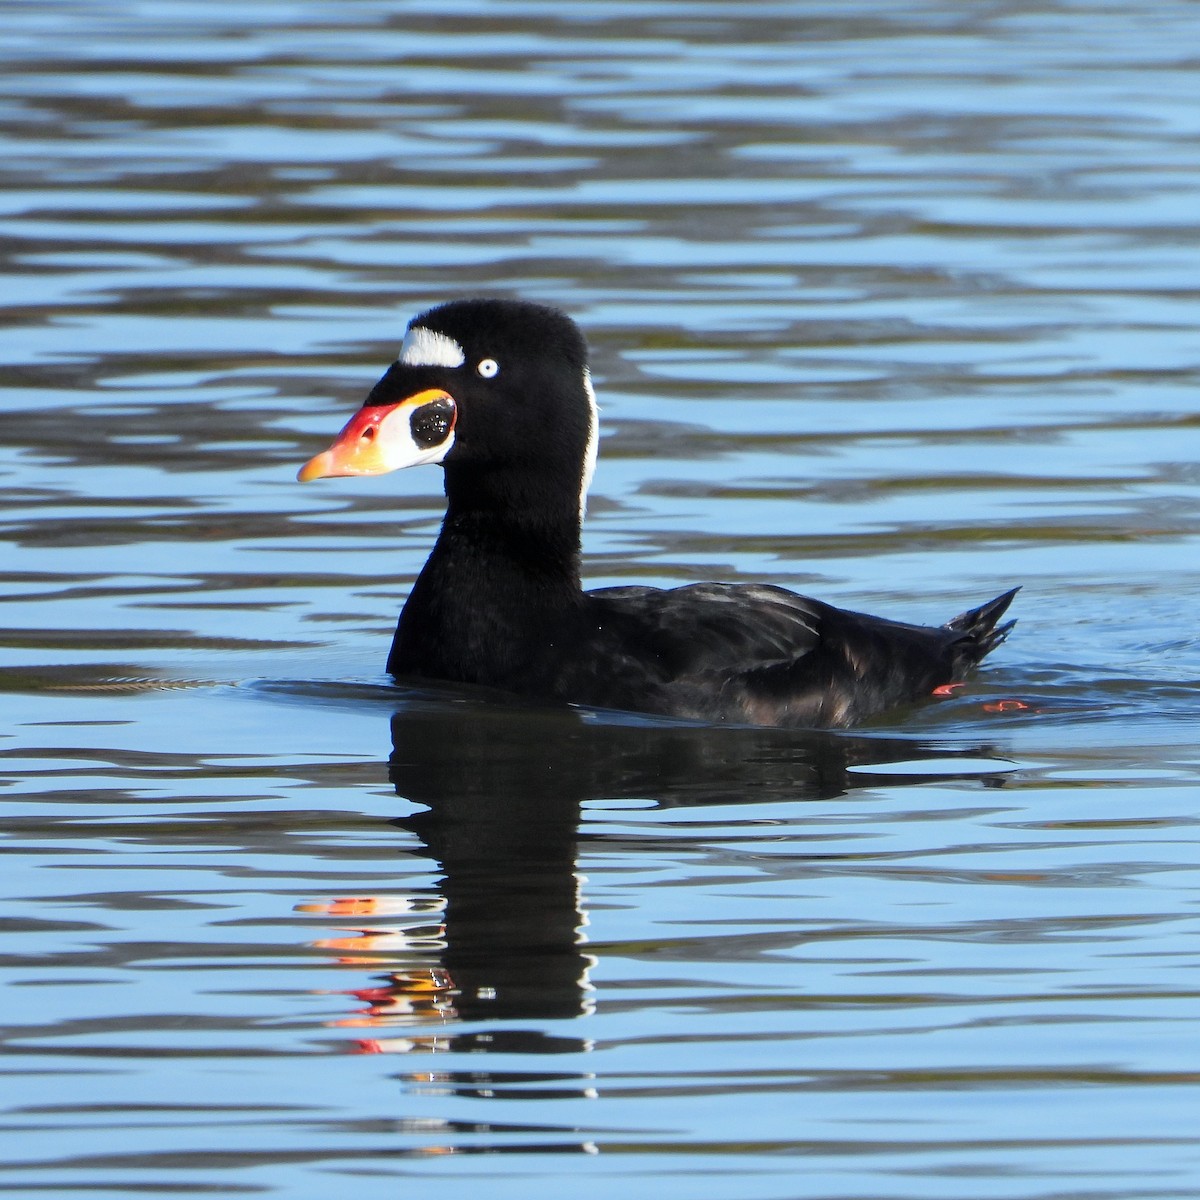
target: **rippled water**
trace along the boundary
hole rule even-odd
[[[1,415],[0,758],[4,773],[3,1189],[19,1194],[379,1196],[431,1184],[439,1195],[742,1198],[1191,1197],[1199,1191],[1197,1006],[1200,383],[1200,9],[1194,3],[706,3],[689,0],[250,2],[7,0],[0,95]],[[437,300],[474,293],[523,295],[569,308],[591,338],[605,433],[584,547],[590,582],[763,578],[857,607],[935,622],[1019,582],[1018,630],[971,685],[943,701],[840,737],[674,725],[396,690],[381,673],[392,625],[441,517],[438,471],[298,487],[294,468],[328,440],[392,356],[409,314]]]

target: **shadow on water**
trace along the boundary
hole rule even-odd
[[[497,1053],[572,1053],[586,1048],[579,1039],[511,1022],[569,1019],[589,1012],[591,956],[583,932],[588,922],[578,865],[582,840],[593,845],[607,835],[587,829],[585,808],[642,804],[653,809],[831,800],[859,788],[909,785],[982,774],[985,783],[1000,787],[1009,764],[988,747],[908,737],[666,723],[626,715],[496,704],[446,696],[414,696],[389,689],[362,688],[357,698],[377,704],[391,693],[389,779],[398,795],[424,808],[392,823],[414,836],[441,871],[437,897],[370,897],[341,900],[314,909],[334,915],[400,919],[404,927],[362,929],[362,938],[334,943],[339,949],[388,951],[390,970],[352,994],[368,1006],[351,1023],[381,1035],[360,1040],[363,1051],[451,1050]],[[354,703],[354,688],[328,688],[324,703]],[[463,1031],[428,1037],[428,1027],[451,1022]],[[384,1036],[398,1026],[408,1027],[402,1038]]]

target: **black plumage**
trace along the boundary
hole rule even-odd
[[[597,437],[584,338],[568,316],[544,306],[506,300],[467,300],[436,307],[412,320],[400,360],[385,374],[335,446],[304,469],[302,479],[325,474],[368,473],[440,458],[445,474],[447,512],[436,544],[403,609],[386,668],[394,675],[484,685],[533,698],[720,722],[799,726],[846,726],[889,708],[927,698],[937,687],[959,680],[1006,636],[1013,623],[999,624],[1016,588],[937,627],[916,626],[851,612],[768,585],[709,583],[676,588],[618,587],[584,592],[580,579],[580,525]],[[410,424],[393,436],[398,411]],[[441,429],[447,434],[442,446],[427,444]],[[408,438],[403,453],[386,447]]]

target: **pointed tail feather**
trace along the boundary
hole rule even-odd
[[[954,641],[956,667],[968,668],[978,663],[1007,637],[1017,621],[1011,620],[1002,625],[996,625],[1008,608],[1020,588],[1015,587],[990,601],[962,613],[947,622],[943,628],[959,635]]]

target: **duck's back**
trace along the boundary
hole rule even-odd
[[[590,630],[595,630],[594,655],[580,655],[598,664],[592,690],[596,703],[707,720],[793,726],[846,726],[887,708],[927,698],[937,686],[956,680],[1005,637],[1009,627],[996,625],[1015,593],[1010,592],[939,627],[916,626],[840,609],[774,586],[706,583],[665,590],[643,587],[606,588],[586,593]]]

